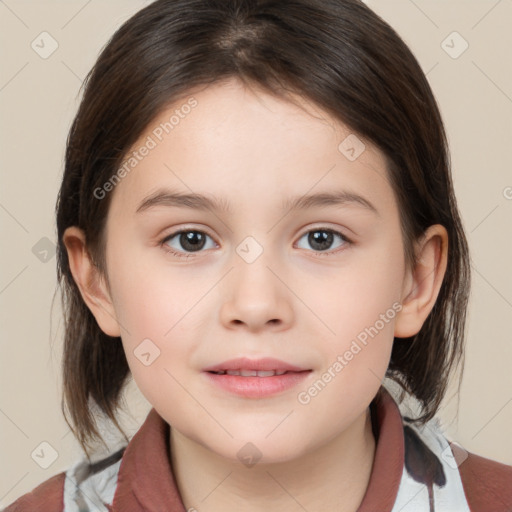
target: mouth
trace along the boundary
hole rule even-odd
[[[246,377],[268,377],[290,373],[298,373],[304,371],[309,371],[307,368],[301,367],[279,359],[268,357],[256,359],[252,359],[247,357],[239,357],[239,358],[228,360],[202,369],[204,372],[213,373],[220,375],[230,375]]]
[[[226,375],[246,377],[271,377],[278,376],[291,373],[302,373],[302,371],[298,372],[283,370],[249,370],[241,369],[239,370],[229,370],[211,371],[207,372],[218,375]],[[308,372],[312,370],[302,370]]]
[[[253,359],[246,357],[239,357],[203,369],[204,374],[207,378],[207,382],[223,392],[245,398],[261,399],[281,394],[307,382],[309,374],[314,370],[298,366],[279,359],[268,357]]]
[[[309,381],[309,376],[314,370],[299,370],[299,371],[279,369],[274,370],[270,369],[260,370],[239,368],[241,369],[213,370],[204,371],[204,374],[207,378],[207,382],[215,388],[230,395],[234,395],[246,399],[261,399],[270,398],[291,391],[299,386],[303,386]]]

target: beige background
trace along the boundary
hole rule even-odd
[[[0,3],[0,37],[3,50],[0,74],[1,155],[0,224],[2,239],[0,278],[1,341],[0,430],[1,441],[0,506],[4,506],[80,458],[80,451],[60,412],[60,367],[62,327],[58,299],[50,310],[56,282],[54,254],[55,232],[53,211],[62,171],[65,139],[78,103],[78,89],[100,50],[117,27],[148,2],[132,0],[114,1],[38,1],[6,0]],[[397,30],[418,58],[439,102],[449,135],[456,192],[472,252],[473,288],[469,315],[466,368],[457,415],[457,400],[450,392],[439,415],[450,437],[468,450],[512,465],[512,344],[511,327],[512,307],[512,153],[512,74],[509,54],[512,46],[512,0],[368,0],[368,4]],[[127,399],[132,414],[124,422],[129,433],[134,433],[150,408],[132,382]],[[45,30],[58,42],[58,49],[45,60],[32,49],[30,44]],[[35,462],[42,447],[47,461],[53,452],[40,442],[50,443],[58,458],[45,470]],[[452,32],[457,31],[470,47],[455,59],[444,50],[459,53],[464,41]]]

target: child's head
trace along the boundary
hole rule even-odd
[[[365,411],[386,374],[401,384],[423,407],[422,421],[432,417],[440,405],[450,373],[462,355],[469,276],[468,250],[453,192],[447,144],[440,113],[421,68],[400,37],[359,0],[164,0],[157,1],[140,11],[116,32],[87,78],[84,97],[68,138],[64,176],[57,207],[58,268],[65,298],[64,399],[77,437],[84,447],[98,434],[90,410],[91,398],[112,421],[130,371],[144,395],[176,430],[226,456],[241,437],[271,446],[276,458],[293,457],[298,445],[303,451],[353,424]],[[276,396],[258,399],[237,397],[212,385],[204,368],[241,356],[278,358],[312,371],[301,384]],[[293,409],[295,414],[267,440],[267,433]]]

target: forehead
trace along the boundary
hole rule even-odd
[[[134,212],[140,203],[140,199],[165,186],[183,191],[210,194],[222,199],[231,196],[231,200],[242,202],[255,197],[270,202],[274,199],[283,202],[283,196],[295,196],[336,187],[342,187],[354,193],[364,190],[377,201],[391,200],[392,193],[387,178],[385,157],[377,148],[351,131],[347,126],[304,98],[292,95],[293,103],[258,89],[248,88],[235,79],[192,91],[161,111],[145,130],[127,154],[125,160],[133,164],[115,189],[112,208],[128,208]]]

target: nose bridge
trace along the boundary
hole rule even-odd
[[[243,323],[252,329],[260,328],[267,324],[287,324],[291,321],[292,313],[289,291],[277,275],[281,266],[276,260],[275,251],[265,247],[254,236],[248,236],[235,248],[234,265],[226,295],[223,296],[223,303],[221,309],[222,322],[230,325]]]
[[[251,297],[256,301],[268,302],[275,298],[276,293],[280,293],[278,289],[279,282],[269,268],[279,266],[275,260],[275,252],[268,245],[268,236],[265,240],[265,246],[252,236],[247,236],[235,249],[236,254],[234,274],[234,294],[245,298],[245,300]],[[260,235],[259,240],[263,239]]]

